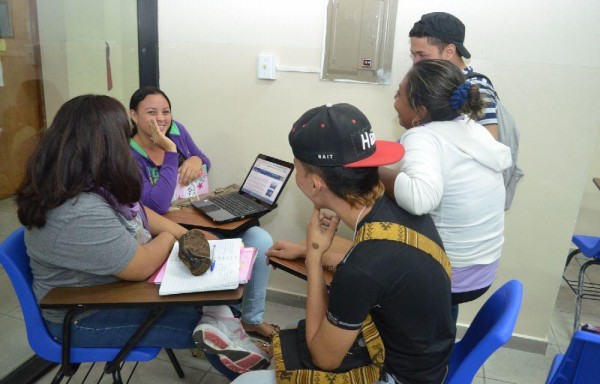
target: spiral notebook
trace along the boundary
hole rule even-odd
[[[159,295],[167,295],[196,292],[201,292],[236,289],[239,285],[240,253],[242,246],[242,242],[240,238],[235,239],[213,240],[208,240],[211,252],[211,256],[214,262],[214,268],[210,269],[200,276],[194,276],[181,260],[178,255],[179,249],[179,243],[175,244],[168,258],[164,274],[159,290]]]

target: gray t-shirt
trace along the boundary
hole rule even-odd
[[[41,228],[33,228],[25,231],[25,240],[33,276],[33,289],[38,301],[46,295],[48,291],[56,287],[71,286],[90,286],[111,283],[119,280],[115,275],[123,270],[132,261],[139,243],[127,229],[118,213],[100,196],[90,193],[82,193],[77,197],[69,200],[60,206],[48,212],[45,225]],[[46,319],[56,322],[62,322],[65,311],[56,311],[44,310],[43,314]]]

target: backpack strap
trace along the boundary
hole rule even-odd
[[[475,73],[474,71],[467,74],[466,77],[467,80],[475,78],[478,78],[486,80],[489,85],[490,86],[486,86],[485,84],[478,85],[492,92],[493,92],[493,96],[495,99],[499,99],[499,97],[496,91],[492,82],[486,75],[476,72]]]
[[[428,254],[438,262],[445,270],[449,278],[451,278],[451,266],[448,258],[442,247],[426,236],[412,229],[400,224],[389,222],[370,222],[363,225],[357,233],[354,240],[353,245],[363,241],[372,240],[388,240],[402,243],[420,250]]]
[[[477,78],[481,78],[485,79],[493,88],[493,84],[491,81],[486,75],[473,71],[474,72],[471,72],[466,75],[466,79]]]

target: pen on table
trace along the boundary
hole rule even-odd
[[[211,259],[212,259],[210,267],[210,268],[211,273],[214,269],[216,261],[215,258],[215,246],[214,244],[212,248]]]

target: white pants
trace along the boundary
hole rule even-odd
[[[241,375],[233,381],[232,380],[231,384],[276,384],[275,370],[263,370],[259,371],[252,371]],[[373,384],[394,384],[394,381],[392,377],[387,374],[385,380]]]

